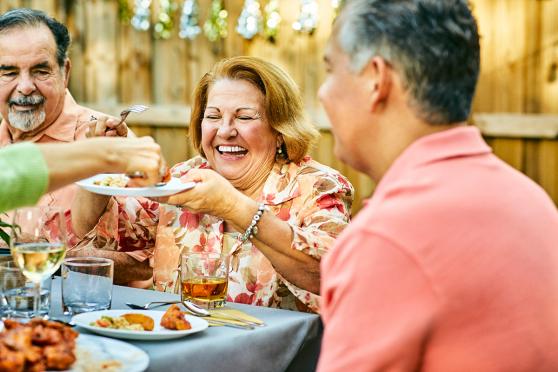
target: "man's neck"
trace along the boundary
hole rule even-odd
[[[10,125],[8,121],[8,129],[12,138],[13,143],[25,141],[29,139],[33,138],[39,134],[39,133],[44,132],[49,125],[45,125],[45,122],[35,129],[31,131],[23,131]]]
[[[379,152],[377,161],[374,161],[374,165],[369,170],[369,176],[378,183],[400,155],[411,145],[422,137],[457,127],[467,125],[466,122],[447,124],[432,125],[424,121],[413,115],[403,115],[396,120],[390,119],[386,126],[385,135],[381,137],[382,141],[377,148]]]

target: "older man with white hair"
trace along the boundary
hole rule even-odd
[[[61,142],[66,143],[86,138],[88,133],[98,136],[128,136],[127,125],[114,118],[109,118],[103,114],[77,104],[67,89],[71,67],[68,51],[70,43],[70,36],[66,27],[55,19],[38,10],[19,8],[0,15],[0,114],[3,119],[0,125],[0,147],[20,142],[51,143]],[[115,262],[115,282],[146,279],[150,277],[151,271],[147,262],[139,262],[126,253],[104,251],[90,247],[83,247],[81,253],[112,258]],[[77,192],[76,185],[70,185],[50,193],[41,198],[38,205],[55,205],[64,209],[71,232],[71,207]],[[72,233],[70,245],[76,245],[79,239]]]

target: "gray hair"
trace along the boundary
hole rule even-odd
[[[353,71],[358,72],[375,56],[381,57],[401,74],[406,88],[411,94],[411,105],[422,119],[431,124],[446,124],[460,122],[466,120],[470,112],[480,68],[480,51],[478,29],[467,0],[348,0],[334,26],[334,38],[340,48],[349,56]]]
[[[0,33],[20,27],[35,27],[43,24],[49,28],[53,35],[56,43],[57,51],[56,55],[58,66],[63,67],[68,56],[68,50],[70,43],[70,38],[68,30],[66,26],[39,10],[23,8],[17,8],[0,15]]]

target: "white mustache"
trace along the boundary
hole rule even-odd
[[[9,100],[9,104],[12,105],[35,105],[42,104],[45,100],[46,99],[42,96],[24,96],[15,98]]]

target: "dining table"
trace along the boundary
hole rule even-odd
[[[147,371],[159,372],[184,371],[229,371],[233,372],[266,371],[314,371],[317,365],[323,328],[320,317],[315,314],[257,306],[233,303],[227,303],[226,307],[242,311],[265,322],[265,326],[250,330],[233,328],[225,326],[210,327],[201,332],[170,340],[155,340],[151,341],[123,340],[145,351],[149,357],[149,365]],[[111,309],[128,309],[125,303],[143,304],[152,301],[180,301],[180,295],[170,293],[113,285]],[[54,318],[62,318],[61,279],[57,276],[52,282],[50,316]],[[76,327],[80,333],[91,333],[85,329]]]

